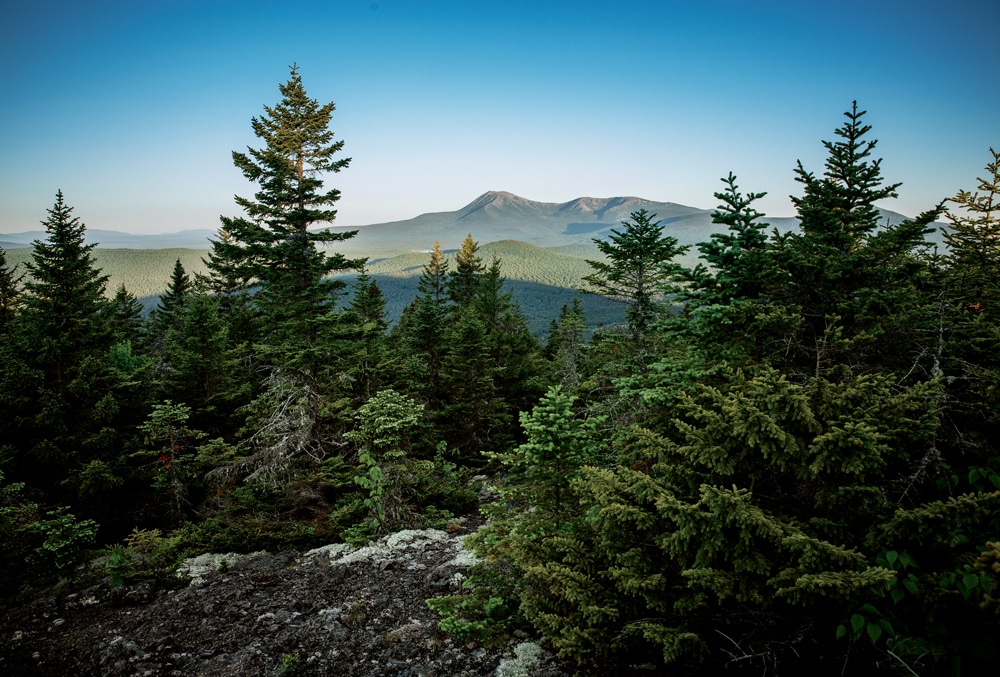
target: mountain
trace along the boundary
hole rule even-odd
[[[445,249],[456,248],[470,232],[478,242],[516,240],[543,247],[589,244],[594,237],[606,236],[608,230],[617,226],[633,212],[643,207],[668,224],[673,224],[668,230],[687,231],[689,222],[699,234],[710,221],[710,211],[667,202],[657,202],[636,197],[591,198],[584,197],[563,203],[538,202],[502,191],[492,191],[483,194],[457,211],[424,214],[408,220],[354,227],[337,227],[336,231],[358,229],[358,235],[351,240],[337,245],[338,249],[373,252],[396,249],[428,250],[437,239]]]
[[[548,248],[559,247],[568,253],[583,246],[591,250],[593,238],[605,238],[635,211],[643,208],[656,215],[663,224],[665,233],[677,238],[681,244],[693,244],[708,240],[711,234],[723,230],[711,221],[712,210],[695,208],[670,202],[658,202],[633,196],[602,198],[582,197],[563,203],[536,202],[504,191],[489,191],[456,211],[426,213],[407,220],[360,226],[336,226],[330,229],[336,232],[358,230],[357,236],[348,241],[335,243],[332,248],[339,251],[379,258],[410,251],[428,251],[438,239],[444,249],[455,249],[470,232],[479,243],[514,240]],[[207,249],[215,233],[209,230],[187,230],[172,234],[138,235],[89,228],[86,233],[87,242],[98,242],[102,248],[155,249],[174,248]],[[29,246],[32,240],[44,238],[43,230],[0,235],[5,250]],[[781,232],[795,228],[798,219],[793,217],[768,217],[766,222]],[[897,213],[882,209],[883,217],[898,222],[906,217]]]
[[[85,239],[86,244],[97,243],[101,248],[114,249],[172,249],[176,248],[197,249],[208,249],[210,240],[216,237],[216,231],[205,229],[184,230],[179,232],[162,234],[134,234],[108,230],[86,228]],[[32,241],[46,238],[45,231],[38,230],[15,233],[0,233],[0,246],[7,250],[32,246]]]
[[[427,251],[437,239],[445,250],[457,248],[469,232],[480,243],[514,240],[577,255],[592,255],[594,238],[604,239],[636,210],[644,209],[656,215],[664,226],[664,233],[677,238],[681,245],[707,241],[711,234],[725,229],[712,222],[712,209],[701,209],[670,202],[658,202],[633,196],[604,198],[582,197],[563,203],[536,202],[504,191],[492,191],[483,194],[458,211],[424,214],[408,220],[354,227],[335,227],[335,231],[357,230],[359,234],[350,240],[336,244],[336,249],[376,256],[407,250]],[[764,220],[773,228],[783,232],[795,228],[798,222],[796,217],[769,217]],[[897,223],[908,217],[888,210],[881,210],[882,218]]]

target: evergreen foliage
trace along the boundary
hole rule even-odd
[[[7,260],[6,251],[0,246],[0,336],[5,335],[12,323],[19,304],[20,291],[19,286],[25,274],[18,275],[16,267],[10,267]]]
[[[111,320],[115,337],[119,341],[139,341],[144,336],[143,311],[142,305],[134,295],[126,289],[125,285],[121,284],[117,289],[114,297],[111,302]]]
[[[34,242],[31,262],[26,265],[29,278],[25,283],[24,306],[19,318],[20,374],[24,379],[16,388],[27,396],[11,413],[18,419],[20,455],[16,463],[18,477],[34,481],[50,489],[97,455],[113,455],[116,446],[115,415],[121,406],[114,393],[115,377],[104,358],[113,341],[112,329],[106,321],[109,305],[104,296],[107,277],[95,268],[91,252],[95,245],[84,245],[85,225],[73,215],[60,190],[45,222],[47,240]]]
[[[247,216],[238,218],[222,217],[223,239],[215,242],[209,264],[217,284],[254,280],[258,288],[252,300],[260,312],[260,334],[255,348],[264,364],[272,370],[257,401],[248,411],[257,433],[251,438],[257,449],[252,476],[280,474],[291,458],[302,453],[317,459],[325,457],[335,429],[348,421],[324,400],[336,400],[347,365],[339,351],[345,347],[344,318],[335,305],[345,282],[328,277],[333,273],[358,268],[363,261],[349,261],[340,254],[329,254],[318,246],[347,239],[355,232],[334,233],[328,229],[310,231],[311,225],[333,221],[337,213],[332,207],[340,198],[339,189],[324,190],[322,174],[340,172],[351,160],[334,158],[343,149],[343,141],[335,141],[329,127],[335,107],[333,103],[321,105],[307,95],[296,66],[292,66],[289,80],[279,87],[283,99],[274,106],[265,106],[265,116],[252,119],[252,129],[265,147],[233,153],[233,161],[247,179],[260,186],[253,199],[235,198]]]
[[[631,214],[631,221],[623,221],[621,230],[612,229],[609,241],[593,239],[608,261],[588,261],[594,272],[583,279],[589,285],[584,291],[600,294],[627,304],[626,316],[632,333],[637,343],[641,344],[647,328],[657,315],[657,304],[667,290],[667,284],[679,270],[679,266],[670,262],[687,250],[687,246],[678,246],[677,239],[663,234],[663,227],[659,221],[654,221],[656,215],[641,209]]]

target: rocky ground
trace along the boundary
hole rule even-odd
[[[0,619],[0,675],[319,675],[421,677],[536,675],[540,677],[560,677],[571,673],[540,645],[525,638],[512,640],[501,648],[488,648],[445,635],[437,628],[437,616],[425,604],[427,598],[457,590],[473,556],[462,548],[461,531],[420,530],[399,532],[365,547],[337,544],[307,552],[258,553],[253,555],[207,555],[187,561],[184,572],[192,578],[189,586],[175,590],[157,590],[153,580],[112,589],[108,584],[85,592],[49,598],[4,612]]]

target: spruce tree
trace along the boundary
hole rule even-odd
[[[329,126],[336,106],[332,103],[321,105],[306,94],[297,66],[292,66],[289,80],[279,87],[283,99],[274,106],[265,106],[265,116],[251,120],[254,133],[264,144],[263,148],[233,153],[233,161],[247,179],[260,187],[253,199],[235,198],[247,217],[222,217],[223,229],[233,241],[213,248],[236,265],[236,271],[225,271],[235,279],[256,280],[260,288],[255,300],[263,311],[271,343],[289,345],[282,360],[309,370],[316,369],[316,355],[309,354],[321,331],[321,321],[333,308],[336,292],[344,287],[343,281],[328,279],[333,273],[359,267],[360,261],[348,261],[340,253],[330,254],[317,247],[353,237],[357,231],[334,233],[328,229],[310,230],[315,225],[332,222],[337,215],[333,205],[341,198],[339,189],[325,190],[321,175],[338,172],[348,166],[350,158],[334,159],[343,149],[344,141],[335,141]]]
[[[448,272],[448,279],[447,284],[449,299],[456,305],[463,306],[469,303],[475,298],[481,277],[485,269],[481,258],[478,254],[479,246],[470,233],[465,239],[455,255],[455,270]]]
[[[185,301],[188,295],[192,290],[191,278],[186,272],[179,258],[177,258],[166,291],[161,295],[155,310],[156,316],[162,317],[169,322],[170,318],[185,305]]]
[[[105,292],[108,277],[96,268],[91,251],[97,245],[86,245],[84,241],[85,226],[72,212],[60,190],[44,224],[48,238],[33,243],[32,261],[26,265],[30,278],[25,286],[22,329],[19,333],[22,353],[36,378],[25,382],[21,386],[33,399],[31,417],[22,430],[28,438],[25,443],[26,462],[42,486],[51,486],[86,459],[113,453],[118,435],[112,423],[119,406],[111,392],[115,379],[104,358],[113,338]]]
[[[142,338],[144,323],[142,316],[143,307],[134,294],[128,291],[123,283],[117,289],[110,306],[111,320],[116,341],[120,342],[129,341],[136,343]]]
[[[346,413],[326,403],[342,401],[343,371],[351,364],[342,351],[350,347],[345,341],[345,318],[335,307],[346,283],[330,277],[335,272],[359,268],[363,262],[328,253],[319,246],[349,239],[357,232],[334,233],[328,229],[312,230],[313,226],[334,221],[340,190],[325,189],[322,176],[348,167],[349,158],[336,159],[345,142],[335,141],[329,127],[335,107],[332,102],[322,105],[307,95],[296,66],[292,66],[289,80],[279,87],[283,99],[274,106],[264,106],[265,116],[252,119],[252,128],[264,147],[233,153],[234,165],[259,188],[252,199],[237,197],[236,202],[246,212],[244,217],[222,217],[223,231],[230,240],[213,245],[218,275],[237,281],[254,281],[258,289],[252,300],[260,313],[260,333],[255,336],[255,348],[268,374],[261,396],[248,410],[256,453],[245,463],[252,476],[273,479],[282,476],[290,459],[300,453],[321,459],[335,443],[338,430],[351,422]]]
[[[86,357],[107,348],[110,337],[102,312],[106,305],[104,294],[108,277],[97,270],[91,251],[97,246],[84,244],[85,226],[73,213],[59,190],[53,208],[48,210],[49,218],[42,223],[47,233],[46,240],[33,242],[32,261],[26,265],[30,278],[25,287],[25,317],[37,362],[46,369],[46,383],[63,393],[74,376],[74,370]]]
[[[150,341],[153,351],[157,353],[162,352],[169,332],[178,330],[179,316],[183,309],[187,298],[192,291],[192,282],[178,257],[171,273],[171,277],[166,290],[160,297],[157,305],[151,313],[150,318]]]
[[[419,381],[431,389],[437,382],[440,369],[441,357],[444,347],[442,343],[446,327],[448,291],[448,275],[449,261],[440,250],[440,243],[436,241],[429,262],[425,264],[418,282],[418,291],[422,294],[415,299],[408,336],[409,348],[421,358],[426,368],[426,376]]]
[[[583,278],[588,285],[583,291],[602,295],[627,304],[626,316],[641,362],[645,332],[657,315],[658,307],[669,282],[679,270],[672,260],[687,250],[688,246],[679,246],[676,238],[664,235],[662,223],[654,220],[656,216],[641,208],[630,215],[631,220],[621,222],[621,230],[612,229],[608,240],[593,239],[608,261],[586,261],[594,269],[593,273]]]
[[[804,186],[803,195],[792,198],[800,218],[799,230],[777,240],[774,244],[766,291],[777,312],[773,321],[780,334],[772,336],[774,353],[780,351],[803,372],[817,375],[844,360],[856,370],[878,369],[892,362],[896,368],[909,369],[926,352],[914,329],[929,321],[927,299],[918,287],[927,263],[920,249],[930,225],[940,212],[940,206],[904,222],[882,224],[876,202],[895,197],[899,184],[883,184],[880,159],[871,158],[878,141],[866,138],[872,128],[862,121],[866,111],[858,110],[856,101],[844,115],[848,120],[834,132],[841,140],[823,143],[829,152],[821,178],[797,165],[795,179]]]
[[[12,268],[8,264],[5,250],[0,246],[0,336],[4,335],[11,326],[19,304],[20,290],[19,286],[25,274],[18,275],[16,267]]]

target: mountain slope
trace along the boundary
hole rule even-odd
[[[682,245],[706,241],[722,228],[711,222],[711,210],[629,196],[601,198],[582,197],[563,203],[536,202],[504,191],[489,191],[456,211],[427,213],[405,220],[361,226],[334,226],[331,230],[338,232],[358,230],[357,236],[350,240],[333,244],[332,249],[375,258],[383,258],[410,251],[428,251],[438,239],[444,249],[455,249],[470,232],[480,243],[516,240],[542,247],[570,247],[574,245],[591,245],[593,238],[605,238],[635,211],[645,209],[654,214],[665,225],[664,232],[677,238]],[[215,232],[207,230],[189,230],[171,234],[137,235],[89,228],[86,234],[87,242],[97,242],[104,248],[158,249],[169,248],[205,249]],[[20,233],[0,234],[6,250],[30,246],[31,241],[45,237],[41,230]],[[781,232],[792,229],[798,221],[793,217],[771,217],[766,220]],[[906,217],[883,209],[883,216],[898,222]]]

